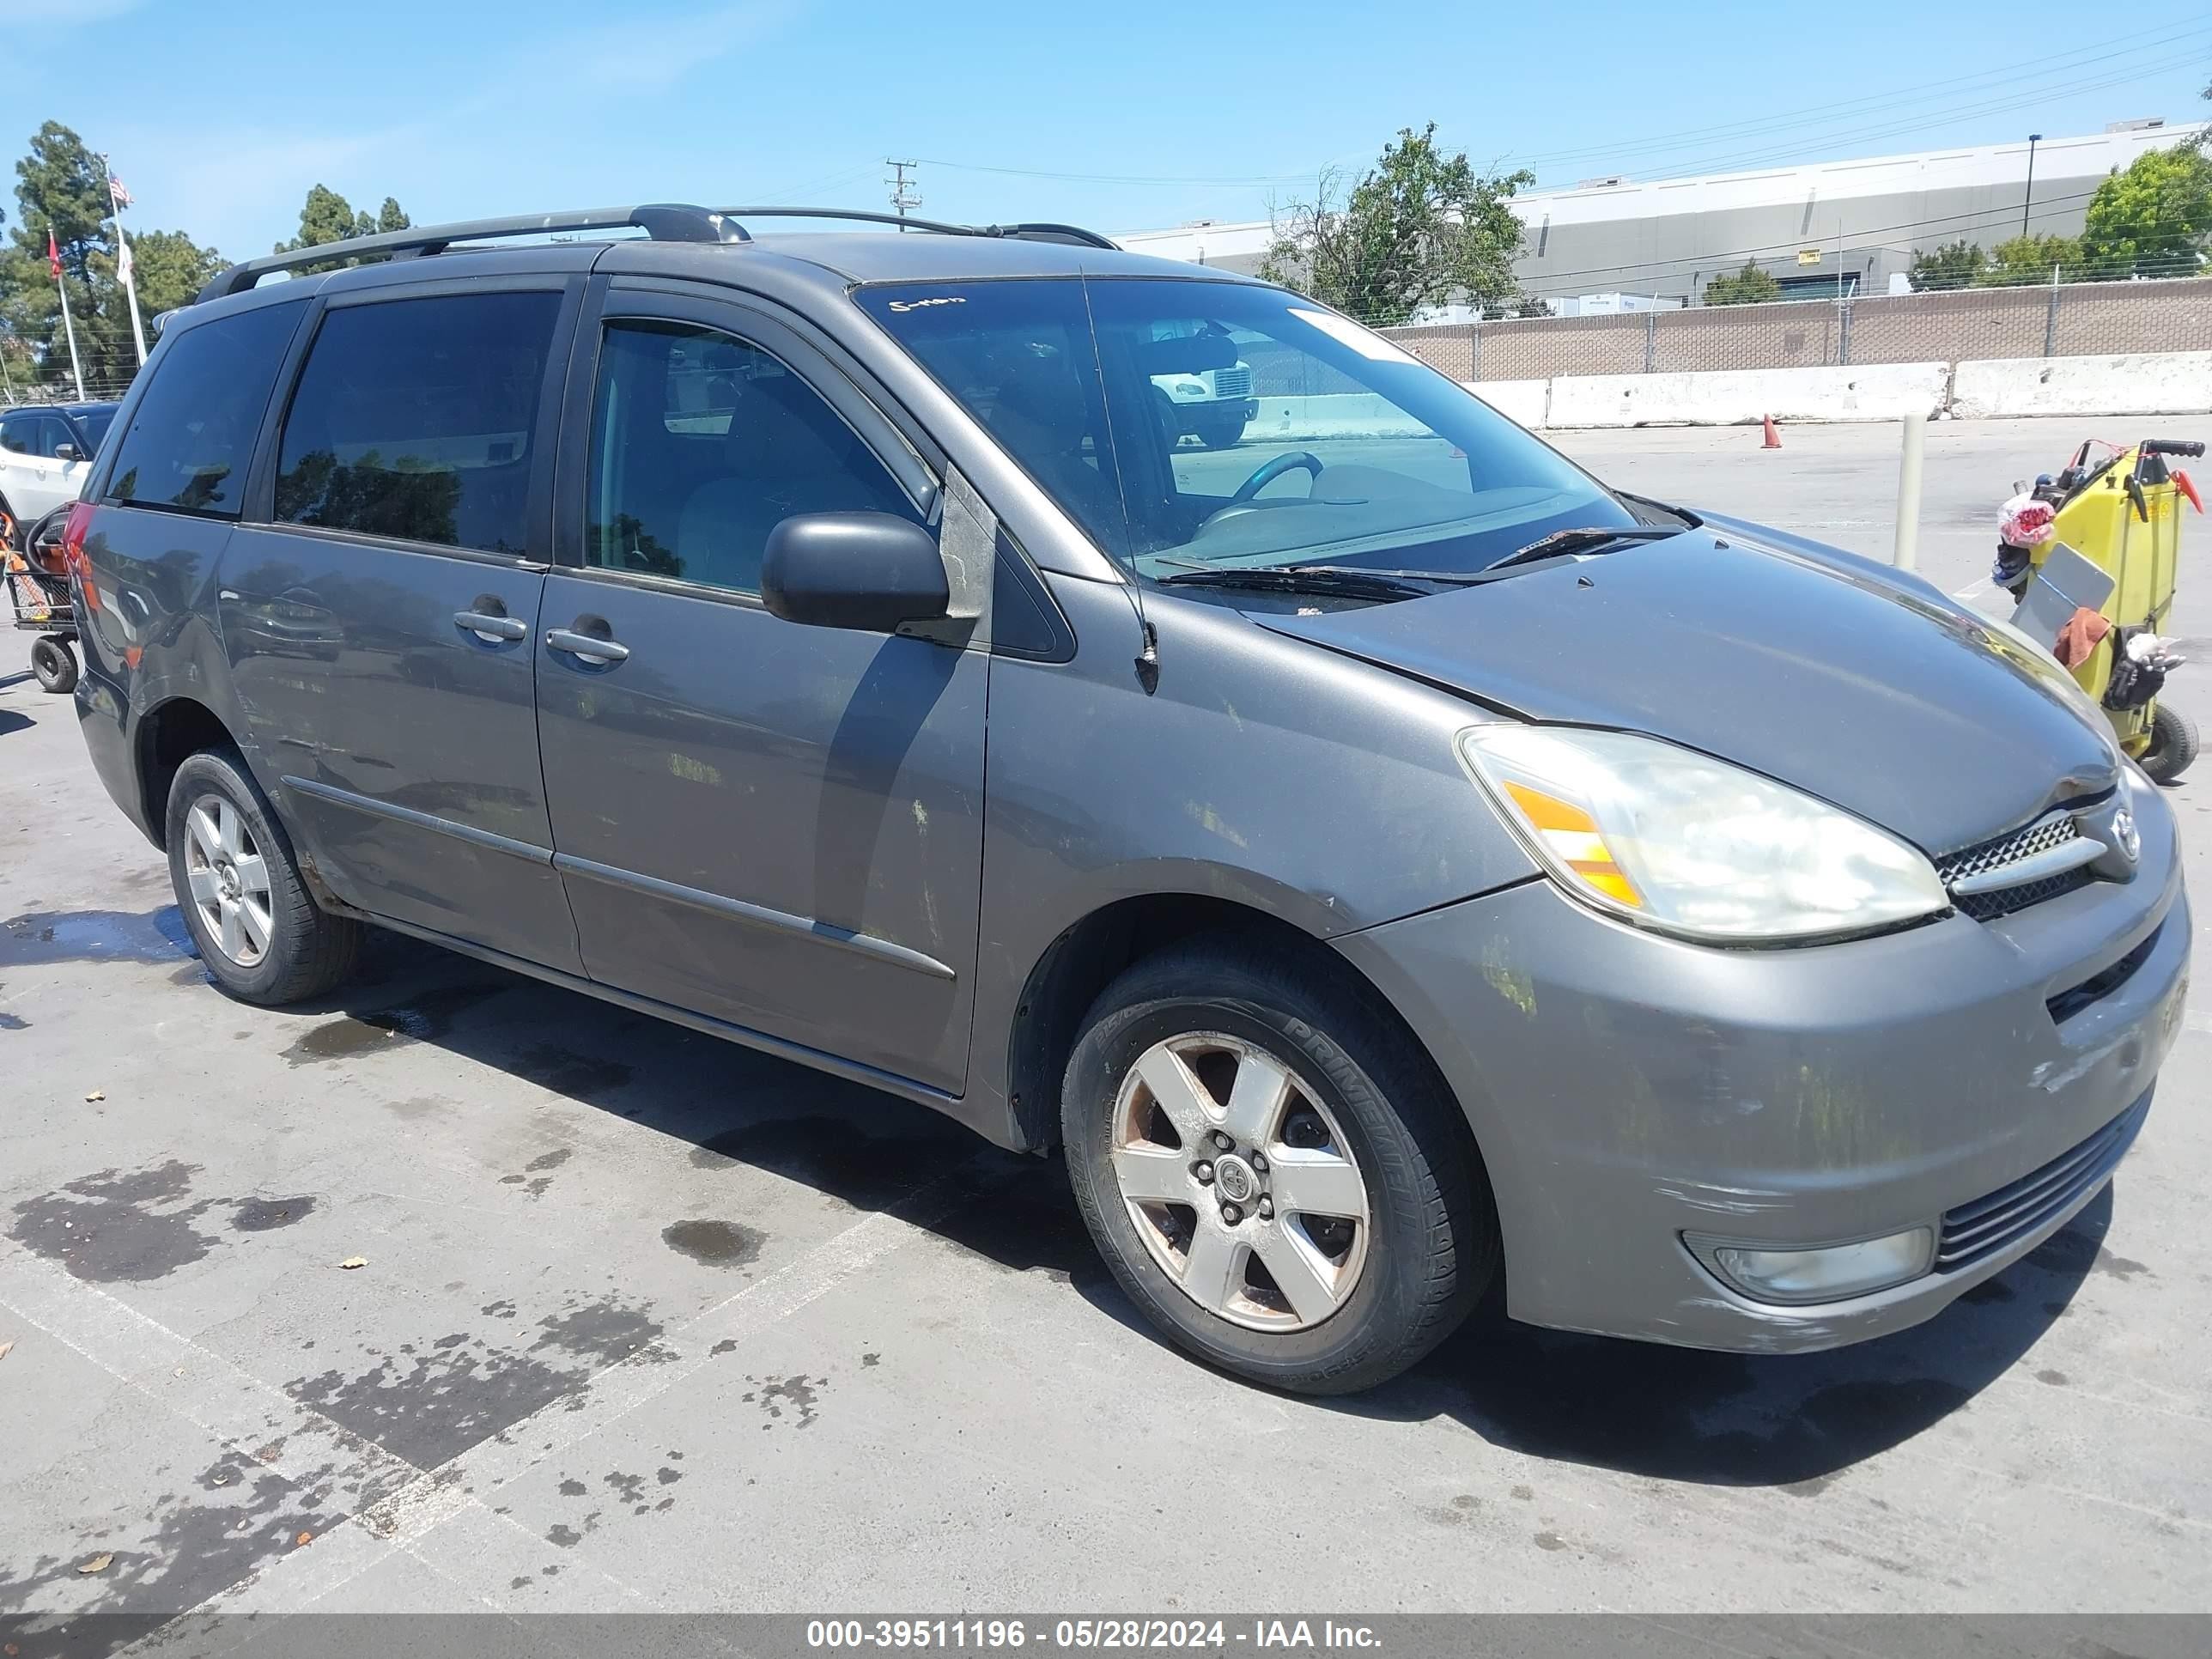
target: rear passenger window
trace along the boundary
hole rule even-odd
[[[118,445],[106,493],[114,501],[228,519],[238,517],[253,443],[283,356],[300,318],[300,306],[294,303],[264,306],[190,326],[169,342]]]
[[[281,521],[519,556],[526,551],[532,433],[561,295],[547,291],[422,298],[332,308],[323,318],[283,424],[274,514]]]
[[[246,487],[246,463],[252,459],[254,440],[299,317],[299,305],[264,305],[189,328],[169,344],[118,447],[107,489],[110,500],[220,518],[237,518]]]
[[[828,403],[776,356],[732,336],[684,325],[627,321],[609,325],[600,353],[591,459],[586,559],[593,567],[661,575],[757,594],[767,535],[785,516],[817,511],[874,510],[922,521],[908,496],[875,455]]]

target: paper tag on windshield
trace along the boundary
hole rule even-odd
[[[1387,339],[1363,325],[1335,313],[1302,307],[1291,307],[1289,314],[1298,318],[1371,360],[1419,365],[1419,360]]]

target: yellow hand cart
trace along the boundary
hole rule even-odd
[[[2123,449],[2087,441],[2057,477],[2039,479],[2033,495],[2056,509],[2051,536],[2028,551],[2027,568],[2020,572],[2016,597],[2057,545],[2069,546],[2112,579],[2112,587],[2100,611],[2112,627],[2072,672],[2085,691],[2106,708],[2122,749],[2161,784],[2177,778],[2196,756],[2198,738],[2192,720],[2159,698],[2168,671],[2179,662],[2162,636],[2176,590],[2184,501],[2202,514],[2203,504],[2189,477],[2168,460],[2203,457],[2203,442],[2152,439]],[[2093,462],[2092,452],[2102,447],[2110,458]]]

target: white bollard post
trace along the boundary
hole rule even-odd
[[[1916,412],[1904,419],[1893,564],[1898,568],[1910,570],[1917,568],[1917,546],[1921,501],[1925,416]]]

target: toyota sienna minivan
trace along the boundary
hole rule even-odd
[[[416,229],[234,267],[167,324],[67,531],[88,665],[76,702],[105,787],[160,848],[207,969],[233,996],[271,1005],[321,994],[348,974],[366,926],[387,927],[921,1102],[1006,1147],[1063,1155],[1095,1242],[1130,1297],[1176,1343],[1243,1377],[1314,1393],[1373,1385],[1429,1351],[1494,1284],[1511,1316],[1542,1325],[1728,1350],[1814,1350],[1911,1326],[2033,1249],[2100,1190],[2137,1133],[2182,1012],[2191,928],[2172,814],[2051,659],[1913,577],[1787,534],[1612,489],[1379,335],[1279,287],[1128,254],[1066,226],[748,234],[777,211],[659,206]],[[1267,435],[1221,449],[1185,447],[1158,381],[1265,362]],[[352,268],[262,282],[340,253]]]

